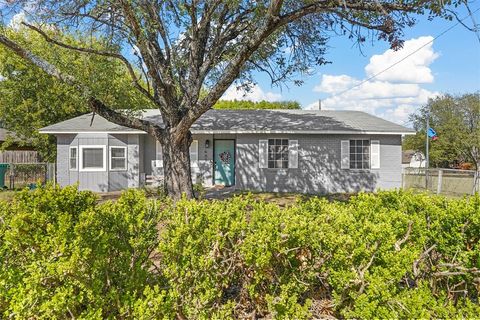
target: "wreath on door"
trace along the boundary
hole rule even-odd
[[[226,151],[225,151],[219,154],[219,156],[220,160],[225,164],[229,164],[231,157],[231,156],[230,152]]]

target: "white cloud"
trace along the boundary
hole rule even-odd
[[[414,53],[412,55],[376,77],[377,80],[399,83],[431,83],[434,79],[429,65],[439,56],[433,49],[433,37],[429,36],[425,36],[405,41],[403,49],[396,51],[390,49],[379,55],[375,55],[370,58],[370,63],[364,68],[368,77],[372,76],[393,65],[403,59],[408,55]],[[422,47],[418,52],[414,51]]]
[[[14,29],[17,30],[23,25],[20,23],[28,21],[27,20],[26,15],[24,11],[22,9],[22,11],[18,13],[13,16],[12,17],[8,26]]]
[[[271,92],[267,92],[263,91],[261,87],[256,84],[248,91],[243,89],[237,90],[237,86],[233,85],[229,87],[222,97],[223,100],[247,100],[256,102],[264,100],[269,101],[278,101],[282,98],[281,94]]]
[[[348,75],[323,75],[320,84],[314,87],[314,91],[331,95],[322,101],[322,109],[345,110],[355,110],[368,112],[400,124],[407,124],[408,116],[420,106],[427,103],[428,99],[439,94],[421,87],[421,83],[431,83],[435,79],[429,66],[438,56],[430,43],[413,55],[386,72],[372,80],[357,79]],[[387,50],[383,54],[372,56],[369,63],[365,68],[367,79],[374,74],[390,66],[432,39],[431,37],[422,37],[406,41],[404,48],[400,51]],[[306,107],[313,109],[318,108],[318,102],[314,102]]]

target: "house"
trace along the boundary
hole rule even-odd
[[[14,141],[6,149],[0,152],[0,163],[13,163],[17,164],[22,163],[35,163],[39,162],[40,158],[38,152],[34,150],[32,146],[20,144],[19,139],[16,134],[12,132],[0,127],[0,147],[6,141]]]
[[[352,111],[286,110],[210,110],[198,119],[192,127],[193,140],[190,149],[193,182],[207,186],[216,185],[234,186],[238,189],[278,192],[329,193],[396,188],[401,186],[402,135],[413,134],[412,130],[363,112]],[[79,188],[103,192],[144,186],[146,176],[163,176],[162,148],[152,137],[141,131],[117,125],[97,115],[92,119],[92,114],[87,114],[40,129],[41,133],[52,134],[57,137],[57,180],[60,185],[79,184]],[[158,110],[145,110],[141,117],[161,124],[162,120]]]
[[[426,165],[426,159],[423,153],[419,151],[411,150],[406,150],[402,152],[402,166],[405,168],[424,168]]]

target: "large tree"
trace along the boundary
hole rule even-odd
[[[411,115],[410,119],[413,123],[414,128],[418,131],[416,135],[407,137],[404,142],[404,148],[407,149],[419,150],[425,153],[426,143],[425,145],[426,133],[425,131],[427,114],[429,115],[430,125],[437,133],[438,139],[430,143],[429,153],[431,164],[438,167],[453,167],[465,162],[472,163],[476,170],[480,170],[480,93],[466,94],[457,96],[448,94],[437,97],[431,100],[416,113]]]
[[[163,125],[117,112],[90,89],[91,83],[74,77],[69,71],[59,68],[54,60],[32,54],[21,44],[0,31],[0,43],[45,71],[84,93],[92,110],[114,123],[142,130],[155,137],[163,145],[166,188],[175,198],[184,193],[189,197],[193,196],[189,162],[190,127],[198,118],[215,104],[232,83],[249,84],[254,71],[266,71],[274,84],[289,80],[301,83],[294,75],[305,75],[312,66],[325,63],[326,41],[330,32],[350,37],[361,43],[370,35],[388,41],[395,50],[402,46],[402,29],[414,25],[414,14],[429,14],[433,16],[446,16],[445,6],[455,5],[463,1],[389,0],[258,0],[85,0],[19,0],[5,2],[1,11],[4,18],[20,10],[26,10],[29,21],[26,25],[43,35],[47,41],[61,47],[91,55],[106,56],[123,62],[132,77],[132,85],[159,109],[163,118]],[[68,44],[43,32],[52,25],[66,32],[101,35],[123,49],[124,55],[112,51]],[[141,82],[141,75],[132,64],[136,57],[140,60],[138,67],[145,71],[145,86]],[[129,54],[129,47],[134,48],[135,55]]]
[[[56,143],[53,137],[38,133],[37,129],[52,124],[89,112],[89,107],[83,93],[60,81],[20,58],[5,47],[0,47],[0,75],[2,79],[0,83],[0,121],[4,127],[16,133],[16,137],[6,141],[0,148],[7,147],[13,143],[31,145],[38,150],[44,161],[55,161],[56,155]],[[96,80],[91,82],[90,87],[95,93],[99,97],[114,109],[146,108],[153,105],[142,95],[131,87],[131,81],[122,64],[117,60],[113,60],[100,56],[87,56],[81,53],[62,48],[57,48],[42,40],[42,35],[25,27],[18,26],[7,31],[9,38],[20,42],[35,54],[54,60],[59,68],[67,69],[76,77],[83,81]],[[81,37],[65,36],[53,30],[48,30],[49,35],[59,37],[63,41],[78,45],[85,44]],[[90,44],[98,48],[105,47],[100,39],[89,39]]]

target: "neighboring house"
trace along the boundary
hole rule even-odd
[[[220,185],[234,186],[238,189],[278,192],[328,193],[397,188],[401,186],[402,158],[401,141],[404,134],[414,134],[412,130],[365,113],[353,111],[261,110],[210,110],[194,123],[191,129],[193,140],[190,150],[193,183],[202,183],[207,186]],[[96,114],[92,123],[92,114],[87,114],[40,129],[41,133],[54,134],[57,138],[57,180],[62,185],[80,184],[78,188],[104,192],[139,187],[144,184],[146,175],[163,176],[162,150],[158,142],[144,132],[114,124]],[[145,110],[143,118],[162,124],[161,116],[157,110]]]
[[[409,150],[407,150],[402,152],[402,165],[405,169],[407,167],[414,168],[425,168],[426,164],[426,159],[423,153],[419,151]]]
[[[0,152],[0,163],[36,163],[40,161],[39,156],[37,151],[35,151],[33,147],[21,145],[14,142],[19,140],[14,133],[3,128],[0,128],[0,147],[5,141],[13,139],[14,143],[10,145],[4,150]]]

